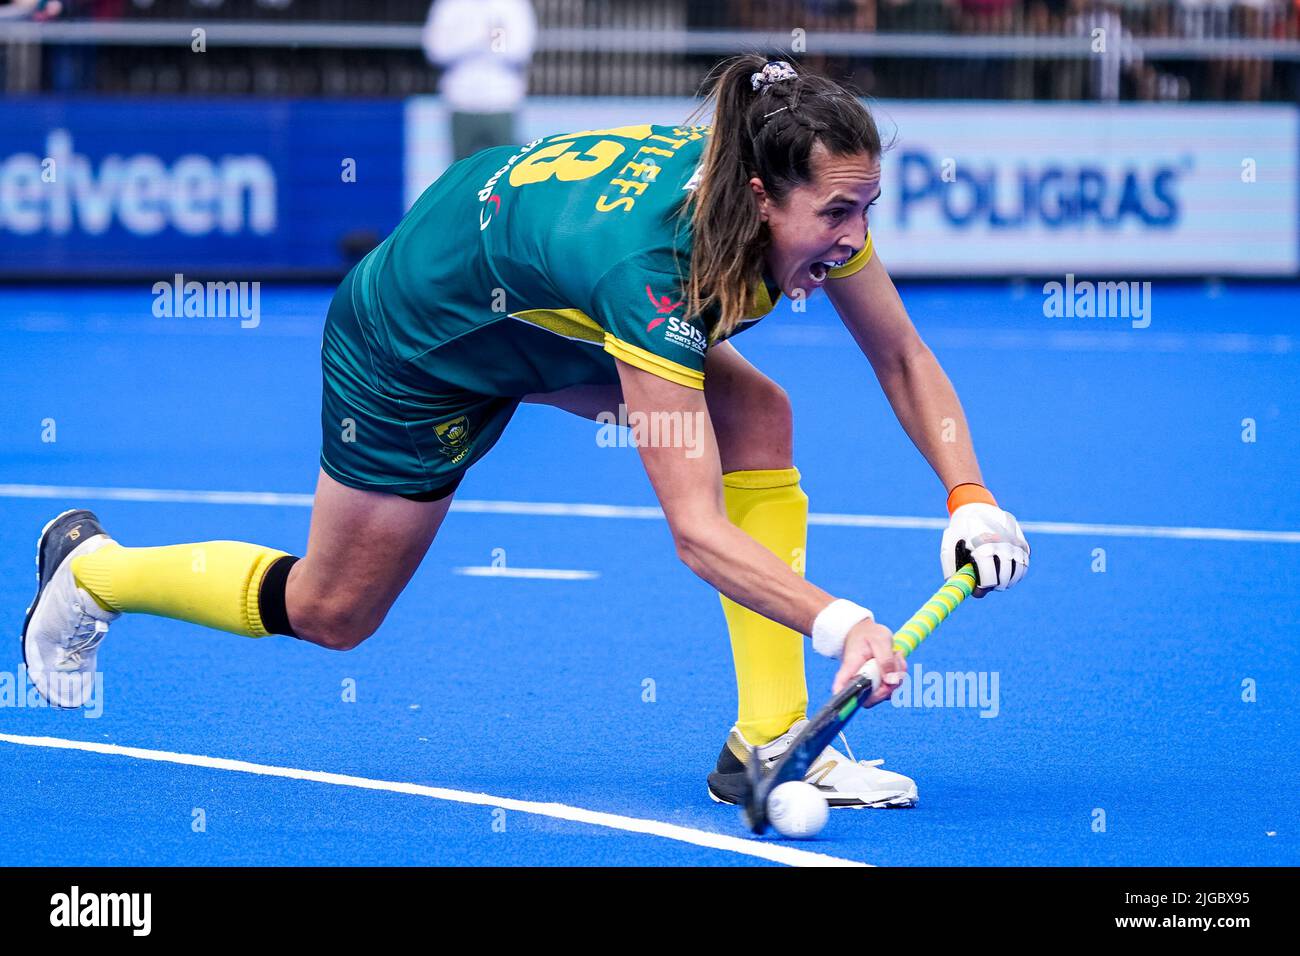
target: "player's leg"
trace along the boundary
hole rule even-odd
[[[512,416],[518,400],[468,393],[437,378],[440,367],[455,360],[427,352],[422,366],[397,361],[384,346],[376,324],[353,294],[354,268],[331,303],[322,344],[321,464],[306,555],[286,570],[283,591],[286,630],[307,641],[337,650],[349,650],[373,634],[419,565],[450,508],[453,493],[467,470],[493,447]]]
[[[792,415],[789,400],[782,388],[744,359],[731,343],[724,341],[711,348],[706,359],[705,388],[710,417],[715,430],[723,472],[757,469],[790,468],[792,455]],[[580,385],[553,392],[525,395],[522,402],[552,406],[592,421],[601,412],[617,416],[622,397],[619,384]]]
[[[800,487],[800,473],[793,465],[793,413],[786,393],[727,343],[710,350],[705,370],[706,399],[722,453],[724,493],[729,519],[788,563],[800,575],[805,571],[809,500]],[[805,722],[808,697],[804,667],[805,637],[723,597],[722,602],[730,634],[738,688],[738,717],[708,781],[710,795],[721,802],[737,802],[743,793],[746,762],[756,757],[768,766],[783,755]],[[880,761],[858,762],[828,747],[811,766],[807,777],[835,807],[908,806],[916,801],[916,785],[909,777],[879,768]]]
[[[617,418],[618,407],[622,400],[621,387],[617,383],[606,385],[579,385],[548,393],[527,394],[521,399],[522,403],[544,405],[557,408],[586,419],[595,420],[600,413],[611,413]]]
[[[351,649],[373,634],[418,567],[448,512],[453,494],[431,501],[417,501],[395,495],[346,487],[322,472],[318,480],[306,555],[293,564],[287,575],[284,598],[287,620],[295,636],[327,648],[342,650]]]
[[[753,470],[779,470],[791,468],[793,464],[793,413],[788,396],[782,387],[747,361],[731,343],[723,341],[709,350],[705,367],[705,392],[710,416],[717,438],[723,473]]]
[[[807,530],[808,499],[800,487],[800,474],[793,464],[793,413],[785,390],[753,366],[729,343],[724,343],[710,350],[705,369],[705,393],[723,464],[724,497],[730,521],[779,556],[798,573],[804,573]],[[737,744],[760,745],[775,740],[806,714],[808,698],[804,667],[804,636],[720,595],[731,641],[738,691]]]
[[[322,473],[316,497],[307,556],[301,561],[281,550],[247,542],[222,540],[149,547],[126,547],[108,536],[94,513],[79,509],[60,514],[44,528],[38,546],[38,589],[23,629],[23,653],[28,675],[45,698],[58,707],[81,707],[95,690],[98,650],[111,623],[124,613],[141,613],[173,618],[253,638],[285,633],[333,649],[353,648],[375,630],[421,560],[450,505],[451,494],[426,502],[344,487]]]

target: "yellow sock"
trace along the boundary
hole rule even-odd
[[[259,587],[268,568],[287,553],[253,544],[231,541],[213,541],[160,547],[126,548],[112,541],[93,553],[75,558],[72,567],[74,580],[108,610],[159,615],[251,637],[269,636],[258,605]]]
[[[730,634],[737,680],[739,706],[737,726],[750,744],[759,745],[775,739],[806,714],[808,697],[804,667],[804,637],[791,629],[770,620],[720,595]],[[800,475],[794,467],[786,469],[734,471],[723,475],[724,495],[729,520],[778,556],[800,574],[804,573],[808,499],[799,485]]]

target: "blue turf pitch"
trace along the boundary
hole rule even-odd
[[[716,594],[676,561],[665,525],[646,519],[455,512],[378,635],[345,655],[282,638],[254,641],[142,615],[117,622],[101,654],[105,700],[101,717],[2,705],[0,734],[94,742],[424,785],[594,810],[743,838],[735,810],[709,802],[703,783],[735,713],[730,653]],[[855,751],[915,777],[922,800],[912,811],[837,812],[810,851],[883,865],[1028,864],[1299,864],[1300,666],[1296,604],[1300,542],[1183,539],[1070,527],[1030,532],[1034,565],[1020,588],[965,607],[912,660],[926,670],[997,675],[996,716],[974,707],[877,707],[849,727]],[[905,286],[904,302],[961,393],[989,485],[1022,522],[1298,530],[1300,295],[1295,286],[1156,285],[1150,328],[1134,330],[1125,319],[1045,319],[1040,288],[1034,285]],[[31,590],[34,537],[48,517],[71,506],[90,506],[125,545],[153,545],[231,537],[303,552],[310,511],[299,504],[193,503],[61,495],[59,487],[310,493],[318,455],[319,333],[330,289],[264,288],[258,328],[223,319],[154,319],[147,288],[0,290],[0,590],[10,637],[0,668],[12,681],[21,662],[17,637]],[[770,861],[704,845],[447,799],[0,741],[0,864],[762,864]],[[735,342],[748,358],[786,387],[796,406],[796,458],[815,514],[942,517],[944,492],[896,423],[865,361],[822,298],[801,315],[784,307]],[[458,497],[478,501],[654,504],[634,450],[596,447],[596,427],[550,409],[523,409],[497,449],[469,475]],[[807,572],[822,587],[870,605],[885,623],[900,623],[937,585],[939,531],[845,526],[812,526]],[[597,571],[595,580],[523,580],[461,576],[456,567],[491,564],[497,548],[510,566]],[[828,693],[831,663],[809,659],[813,704]],[[1254,419],[1255,442],[1242,441],[1243,419]]]

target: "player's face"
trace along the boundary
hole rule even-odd
[[[766,255],[766,266],[787,297],[805,296],[825,283],[829,263],[839,264],[859,251],[865,243],[868,208],[880,194],[880,162],[878,157],[864,153],[841,156],[833,155],[818,142],[811,157],[812,180],[789,191],[781,203],[777,203],[763,190],[761,180],[756,177],[749,182],[759,199],[760,213],[769,226],[771,242]]]

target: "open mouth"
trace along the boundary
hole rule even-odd
[[[818,283],[824,282],[828,275],[830,269],[843,265],[847,262],[847,258],[836,260],[815,260],[809,265],[808,272],[809,277],[814,281]]]

